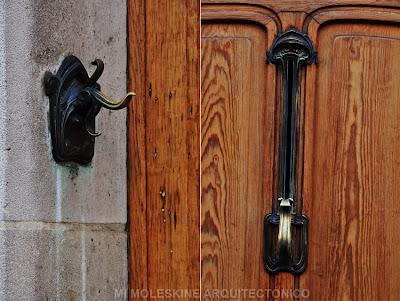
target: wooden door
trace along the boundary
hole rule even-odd
[[[199,118],[199,27],[200,5],[197,0],[170,0],[166,1],[152,0],[129,0],[128,5],[128,52],[129,80],[128,89],[135,91],[137,96],[128,113],[128,169],[129,277],[130,299],[146,299],[178,293],[179,300],[191,300],[189,293],[195,296],[199,288],[200,263],[199,258],[199,214],[200,210],[199,193],[200,174],[199,143],[200,139]]]
[[[400,204],[397,200],[400,184],[400,65],[400,5],[395,1],[266,1],[202,0],[201,83],[201,284],[203,293],[211,289],[263,289],[260,299],[357,300],[400,300],[400,233],[397,229]],[[269,276],[263,267],[263,217],[277,205],[278,152],[282,87],[282,75],[275,66],[265,62],[265,55],[277,33],[293,27],[308,34],[318,53],[318,63],[301,70],[297,101],[298,116],[297,123],[297,187],[295,197],[299,209],[309,217],[308,244],[308,266],[305,272],[297,276],[287,273]]]
[[[200,6],[198,1],[183,1],[132,0],[128,3],[129,55],[129,89],[137,92],[135,103],[130,107],[128,120],[129,276],[130,293],[142,289],[146,290],[139,299],[158,289],[188,289],[193,296],[179,299],[196,299],[196,291],[201,287],[203,300],[223,299],[400,300],[399,257],[400,235],[396,225],[400,207],[396,199],[400,185],[400,103],[400,62],[397,58],[400,53],[400,6],[396,1],[384,0],[330,1],[202,0],[201,58],[199,35]],[[266,63],[265,56],[277,34],[291,28],[307,33],[318,53],[318,63],[302,68],[297,96],[297,187],[295,197],[299,210],[309,217],[308,242],[308,268],[301,274],[279,273],[271,277],[263,268],[263,216],[277,208],[279,165],[279,132],[281,127],[282,75],[275,65]]]

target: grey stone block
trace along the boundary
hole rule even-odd
[[[124,230],[124,225],[90,225],[68,224],[54,224],[23,222],[14,223],[10,222],[1,222],[0,227],[0,300],[8,301],[43,300],[124,300],[122,292],[127,288],[127,271],[126,234]]]
[[[101,223],[126,223],[126,111],[113,112],[102,110],[97,119],[97,130],[104,132],[96,141],[95,159],[89,167],[59,166],[52,160],[47,118],[48,110],[48,100],[43,93],[42,78],[46,70],[54,71],[65,55],[72,54],[78,56],[87,66],[95,58],[101,58],[105,63],[105,71],[100,81],[104,92],[116,97],[122,97],[126,91],[126,0],[79,0],[75,1],[19,0],[15,1],[0,1],[0,179],[0,220],[21,221],[55,221]]]

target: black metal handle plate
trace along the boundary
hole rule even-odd
[[[65,58],[56,73],[46,72],[44,79],[44,86],[46,94],[49,98],[50,102],[49,117],[52,142],[52,150],[53,156],[56,162],[74,162],[82,164],[87,164],[91,162],[94,152],[95,137],[101,135],[95,131],[95,118],[102,107],[113,110],[123,109],[135,94],[130,92],[122,100],[116,101],[105,96],[100,90],[100,86],[97,82],[104,69],[104,65],[102,61],[97,58],[92,64],[98,67],[90,78],[80,60],[74,56],[70,55]]]

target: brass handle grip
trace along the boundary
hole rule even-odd
[[[292,236],[291,231],[292,213],[292,209],[293,199],[289,198],[279,198],[280,203],[279,212],[279,227],[277,247],[279,254],[279,258],[282,260],[286,259],[290,260],[291,256]]]

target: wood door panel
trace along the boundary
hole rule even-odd
[[[400,51],[400,28],[392,23],[358,22],[354,17],[351,21],[329,22],[310,29],[319,55],[319,64],[310,68],[307,77],[307,89],[305,102],[304,172],[303,200],[304,212],[310,217],[309,242],[309,267],[300,279],[300,286],[310,290],[312,300],[398,300],[400,296],[400,264],[398,248],[400,244],[400,231],[396,231],[400,205],[396,198],[400,192],[400,141],[400,62],[398,58]]]
[[[268,288],[268,277],[264,269],[262,260],[263,220],[266,211],[271,208],[275,135],[275,67],[266,65],[265,54],[269,35],[274,34],[255,24],[237,24],[218,23],[202,25],[202,53],[201,70],[202,74],[201,119],[201,173],[201,275],[202,289]]]
[[[148,290],[148,294],[156,295],[158,289],[168,289],[179,294],[181,300],[192,300],[191,296],[178,291],[185,289],[195,289],[190,292],[194,296],[199,289],[200,267],[199,257],[200,241],[199,225],[200,217],[200,151],[200,136],[199,120],[200,116],[199,89],[199,56],[200,32],[199,21],[200,3],[195,0],[186,1],[184,6],[180,0],[159,1],[155,0],[132,0],[128,2],[129,62],[129,90],[137,91],[137,96],[129,108],[128,123],[129,134],[128,148],[129,246],[129,275],[130,299],[148,299],[137,293],[136,290]]]
[[[321,8],[336,6],[348,6],[351,10],[357,5],[388,7],[399,7],[399,3],[398,0],[325,0],[201,0],[202,4],[209,4],[238,5],[247,4],[248,6],[253,8],[257,7],[264,7],[279,14],[283,14],[290,11],[300,13],[304,12],[309,13],[313,12]]]

